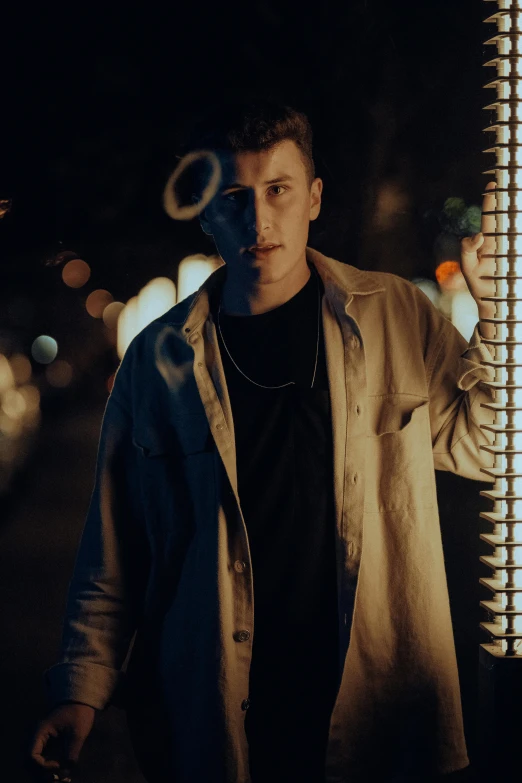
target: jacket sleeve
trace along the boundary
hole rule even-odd
[[[494,465],[493,455],[479,447],[494,444],[494,435],[491,431],[481,429],[480,424],[493,424],[495,413],[481,404],[494,402],[494,392],[481,381],[494,381],[494,368],[481,362],[493,359],[492,354],[481,338],[478,321],[468,342],[450,321],[432,308],[432,334],[438,334],[438,339],[433,341],[434,347],[428,358],[427,367],[429,385],[430,419],[435,469],[452,472],[467,478],[480,481],[494,481],[480,469]]]
[[[116,374],[113,388],[105,408],[99,441],[93,489],[68,594],[59,662],[45,672],[45,677],[50,705],[66,701],[81,702],[102,710],[109,702],[119,684],[122,666],[135,630],[148,567],[147,548],[140,511],[140,499],[133,496],[138,485],[134,449],[132,442],[132,420],[128,380],[131,363],[131,343]]]

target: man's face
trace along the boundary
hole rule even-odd
[[[304,161],[295,142],[286,139],[267,150],[237,153],[218,153],[222,169],[222,179],[219,190],[199,218],[204,231],[212,235],[219,253],[234,274],[246,279],[273,282],[282,279],[299,264],[306,264],[305,250],[309,231],[309,222],[319,215],[321,201],[322,181],[317,177],[310,186]],[[257,245],[276,245],[275,249],[262,251],[251,249]]]

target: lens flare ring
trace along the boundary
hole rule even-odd
[[[170,176],[166,184],[163,195],[163,205],[167,214],[175,220],[189,220],[197,216],[210,202],[217,192],[221,178],[221,165],[216,154],[209,150],[197,150],[184,156]],[[181,206],[175,192],[175,186],[180,177],[187,168],[199,160],[208,159],[212,165],[212,174],[200,200],[196,204]]]

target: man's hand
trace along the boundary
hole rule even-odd
[[[92,728],[96,710],[88,705],[77,703],[68,703],[60,705],[53,709],[47,717],[40,722],[34,737],[31,750],[31,758],[36,765],[42,769],[59,774],[59,779],[64,781],[70,779],[70,772],[77,762],[84,743]],[[48,746],[55,745],[52,749]]]
[[[485,280],[481,278],[486,275],[493,275],[495,271],[495,256],[496,242],[493,236],[484,236],[484,232],[494,232],[496,228],[495,216],[484,214],[495,210],[496,202],[494,191],[496,183],[491,181],[485,189],[489,192],[484,196],[481,232],[472,237],[465,237],[461,244],[461,269],[471,294],[477,303],[480,319],[495,317],[495,304],[489,301],[485,302],[480,300],[485,296],[494,296],[496,288],[494,280]],[[492,339],[495,335],[495,328],[493,324],[487,323],[481,323],[480,329],[483,337]]]

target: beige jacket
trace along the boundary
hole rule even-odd
[[[137,629],[124,692],[137,745],[153,741],[171,772],[164,780],[249,783],[248,752],[244,723],[255,622],[255,576],[250,567],[249,541],[237,491],[234,423],[208,297],[209,289],[222,283],[226,271],[223,265],[193,294],[144,329],[131,343],[121,364],[104,415],[93,494],[71,586],[60,662],[47,672],[53,702],[71,698],[103,709],[114,697],[125,677],[120,670]],[[480,405],[494,398],[482,380],[493,380],[493,370],[480,362],[491,356],[476,327],[469,345],[414,284],[393,274],[362,271],[307,248],[308,260],[315,265],[325,285],[322,312],[332,411],[339,623],[342,638],[350,590],[357,584],[351,636],[331,723],[325,770],[328,783],[346,783],[405,772],[452,771],[468,765],[463,732],[460,697],[438,514],[434,468],[477,480],[489,480],[480,468],[494,464],[480,446],[493,440],[479,425],[493,422],[493,413]],[[276,709],[292,712],[283,692]]]

